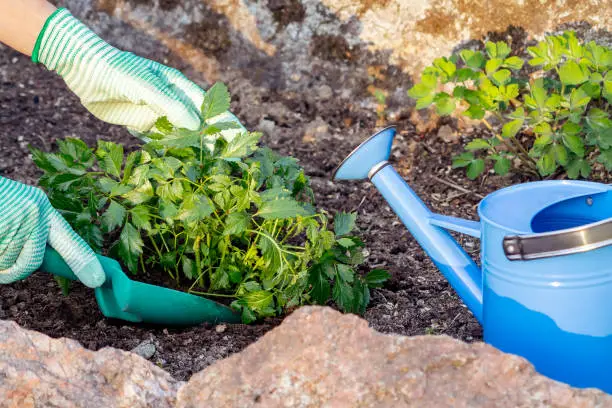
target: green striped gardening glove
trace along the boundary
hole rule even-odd
[[[46,195],[40,189],[0,177],[0,283],[4,284],[23,279],[39,268],[42,263],[47,244],[57,251],[81,282],[90,288],[101,286],[105,280],[105,274],[93,251],[71,228],[65,219],[51,205]]]
[[[174,126],[195,130],[201,125],[200,109],[204,99],[204,91],[188,79],[178,70],[112,47],[77,19],[66,9],[60,8],[49,17],[39,35],[32,54],[32,59],[35,63],[39,62],[62,77],[69,87],[80,99],[83,105],[97,118],[110,123],[125,126],[135,135],[153,130],[157,119],[165,115]],[[242,128],[222,131],[222,136],[228,140],[245,130],[234,115],[227,111],[208,121],[211,123],[233,121]]]

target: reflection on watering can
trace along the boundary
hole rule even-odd
[[[595,387],[612,394],[612,240],[612,187],[599,183],[580,181],[543,181],[520,184],[496,191],[483,199],[478,206],[479,223],[432,213],[388,162],[395,131],[391,126],[372,136],[353,151],[334,172],[333,179],[352,180],[369,178],[482,325],[485,341],[505,352],[519,355],[530,361],[541,374],[576,387]],[[459,232],[481,239],[481,257],[482,271],[452,237],[448,230]]]

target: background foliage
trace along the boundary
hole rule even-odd
[[[568,31],[561,35],[550,35],[536,45],[528,48],[529,59],[511,54],[511,49],[506,42],[486,42],[484,52],[466,49],[448,58],[439,58],[423,71],[420,82],[409,90],[409,95],[417,100],[417,110],[433,106],[439,115],[450,115],[459,110],[459,114],[483,122],[490,132],[492,137],[472,140],[465,147],[465,152],[454,159],[452,166],[466,168],[468,178],[475,179],[491,165],[496,173],[503,175],[512,169],[520,173],[543,178],[564,171],[569,178],[588,177],[595,165],[603,165],[607,171],[612,169],[612,124],[610,106],[612,99],[612,50],[593,41],[583,44],[576,37],[574,32]],[[523,69],[526,64],[534,69]]]

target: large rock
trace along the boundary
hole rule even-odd
[[[468,344],[443,336],[426,336],[408,337],[380,334],[367,327],[367,322],[353,315],[343,315],[329,308],[305,307],[293,313],[282,324],[242,352],[216,363],[194,376],[179,392],[178,407],[334,407],[524,407],[612,407],[612,396],[593,389],[579,390],[551,380],[536,373],[531,365],[522,358],[504,353],[482,343]]]
[[[297,67],[295,59],[304,65],[303,74],[308,72],[308,58],[334,59],[341,63],[358,59],[360,52],[381,53],[387,56],[387,63],[396,65],[412,74],[437,57],[449,54],[458,44],[483,37],[492,32],[503,32],[511,25],[519,27],[533,37],[540,37],[564,24],[585,22],[594,28],[611,30],[612,2],[598,0],[570,1],[548,0],[490,0],[485,3],[477,0],[269,0],[254,2],[238,0],[166,0],[152,1],[130,0],[66,0],[66,4],[80,11],[84,4],[91,4],[96,9],[118,17],[151,33],[176,48],[182,48],[185,54],[193,53],[192,47],[207,57],[208,70],[213,67],[223,70],[230,60],[224,58],[228,53],[234,57],[236,66],[242,65],[248,57],[253,60],[269,57],[277,62],[265,61],[260,73],[257,66],[248,66],[250,72],[256,75],[263,74],[270,68]]]
[[[128,408],[149,407],[161,408],[174,406],[176,393],[181,383],[175,380],[166,372],[133,353],[107,348],[94,352],[84,349],[76,341],[65,339],[52,339],[45,335],[36,332],[23,329],[13,322],[0,321],[0,406],[20,408],[39,407],[103,407],[107,408],[116,407]]]

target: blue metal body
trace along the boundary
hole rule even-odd
[[[612,218],[612,187],[603,184],[580,181],[545,181],[521,184],[497,191],[484,198],[478,206],[479,222],[465,220],[433,214],[387,161],[396,129],[388,128],[378,133],[358,147],[336,170],[334,179],[361,179],[369,177],[392,208],[482,325],[485,341],[503,351],[525,357],[541,374],[576,387],[595,387],[612,394],[612,267],[612,245],[577,254],[524,261],[509,261],[504,253],[502,243],[505,236],[563,230]],[[449,230],[481,238],[481,270],[452,237]]]

